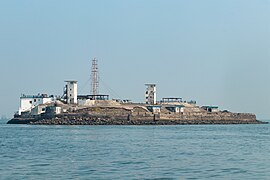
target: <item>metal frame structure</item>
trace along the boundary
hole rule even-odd
[[[97,60],[95,57],[92,61],[92,65],[91,78],[91,94],[94,95],[94,96],[99,94],[98,88],[99,86],[99,82],[98,67]]]

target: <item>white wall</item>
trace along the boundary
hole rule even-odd
[[[160,107],[153,107],[153,113],[160,113]]]
[[[145,102],[148,104],[156,104],[156,85],[152,84],[148,84],[146,85],[147,87],[145,95]]]
[[[77,102],[78,100],[78,105],[82,106],[85,105],[86,105],[86,101],[88,100],[84,99],[78,99]]]
[[[218,112],[220,111],[216,108],[212,108],[212,112]]]
[[[42,113],[45,113],[46,106],[42,105],[40,106],[39,105],[35,106],[32,110],[31,108],[31,115],[38,115]]]
[[[77,82],[75,81],[68,81],[67,84],[67,103],[70,104],[77,104],[77,90],[78,92]]]
[[[26,97],[22,97],[21,96],[20,101],[19,115],[20,115],[22,111],[23,112],[29,111],[33,108],[40,104],[43,104],[48,103],[53,101],[53,98],[47,97],[49,98],[37,97],[38,98],[32,97],[34,98]]]

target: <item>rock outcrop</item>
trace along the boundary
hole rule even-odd
[[[78,114],[72,113],[74,114],[65,114],[57,115],[52,117],[46,116],[42,116],[34,118],[14,118],[7,123],[12,124],[20,124],[59,125],[170,125],[201,124],[259,124],[264,122],[256,120],[256,116],[254,114],[240,113],[225,113],[207,114],[199,116],[197,115],[184,115],[176,117],[171,116],[161,117],[163,116],[153,114],[152,116],[147,115],[135,116],[129,115],[131,114],[117,116],[109,115],[94,115],[78,113]]]
[[[67,109],[60,114],[56,114],[55,111],[49,111],[44,114],[32,116],[34,115],[18,116],[7,122],[10,124],[34,124],[57,125],[165,125],[188,124],[258,124],[263,122],[257,120],[255,114],[247,113],[233,113],[226,111],[209,112],[199,107],[194,105],[182,104],[180,111],[174,111],[166,105],[159,107],[161,107],[159,112],[155,112],[148,109],[147,105],[133,104],[123,104],[125,105],[95,106],[87,106],[83,107],[74,105],[72,106],[62,105],[61,109]]]

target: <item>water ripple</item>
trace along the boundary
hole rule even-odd
[[[268,124],[262,125],[232,125],[224,126],[220,125],[210,126],[201,125],[191,126],[81,126],[44,126],[10,125],[0,124],[0,146],[1,150],[0,157],[1,161],[0,166],[0,179],[45,179],[181,179],[269,179],[270,175],[270,158],[269,154],[270,140],[270,129]]]

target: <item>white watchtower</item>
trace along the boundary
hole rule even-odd
[[[145,100],[146,104],[156,104],[156,84],[144,84],[147,86],[145,94]]]
[[[77,104],[77,95],[78,95],[77,93],[78,89],[77,85],[77,81],[64,81],[67,83],[66,86],[66,96],[67,104]]]

